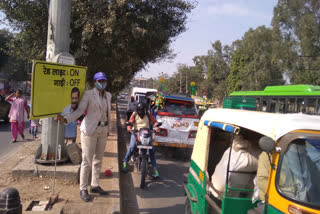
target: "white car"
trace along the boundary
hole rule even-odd
[[[180,147],[185,148],[189,147],[193,147],[194,142],[198,128],[199,116],[194,100],[186,95],[164,95],[165,100],[165,104],[163,108],[159,110],[156,117],[157,121],[162,122],[162,126],[160,128],[160,132],[155,135],[154,141],[154,145],[159,146]]]

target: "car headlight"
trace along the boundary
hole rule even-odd
[[[188,138],[196,138],[197,131],[195,130],[193,130],[189,132],[189,134]]]

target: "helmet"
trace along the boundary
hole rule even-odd
[[[94,75],[93,79],[94,81],[99,80],[103,80],[101,79],[107,80],[106,74],[103,72],[98,72]]]
[[[142,102],[141,102],[137,104],[137,106],[136,110],[139,116],[142,118],[145,116],[146,112],[146,104]]]

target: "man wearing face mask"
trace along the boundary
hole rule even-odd
[[[71,89],[71,104],[70,104],[67,106],[65,108],[62,113],[62,116],[66,116],[74,112],[78,107],[80,95],[80,91],[79,88],[75,87]],[[70,139],[74,144],[76,142],[77,130],[77,121],[75,120],[65,125],[65,143],[67,144]]]
[[[93,78],[95,86],[92,90],[85,91],[77,109],[69,115],[64,117],[58,113],[57,119],[63,123],[67,124],[75,120],[81,116],[83,112],[87,109],[87,113],[82,122],[80,127],[81,135],[82,159],[80,174],[80,195],[81,199],[87,202],[90,200],[88,192],[89,178],[89,174],[92,173],[90,193],[97,193],[101,195],[107,195],[108,193],[99,186],[99,177],[108,134],[109,128],[108,124],[110,121],[111,99],[111,94],[105,90],[107,83],[107,79],[106,74],[102,72],[97,72]]]

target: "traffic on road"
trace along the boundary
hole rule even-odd
[[[320,5],[319,0],[141,0],[86,1],[82,0],[0,0],[0,213],[23,213],[27,211],[49,211],[53,213],[76,214],[98,213],[151,214],[320,214]],[[10,199],[13,194],[16,203],[12,205],[2,201]],[[49,199],[42,199],[50,192]]]

